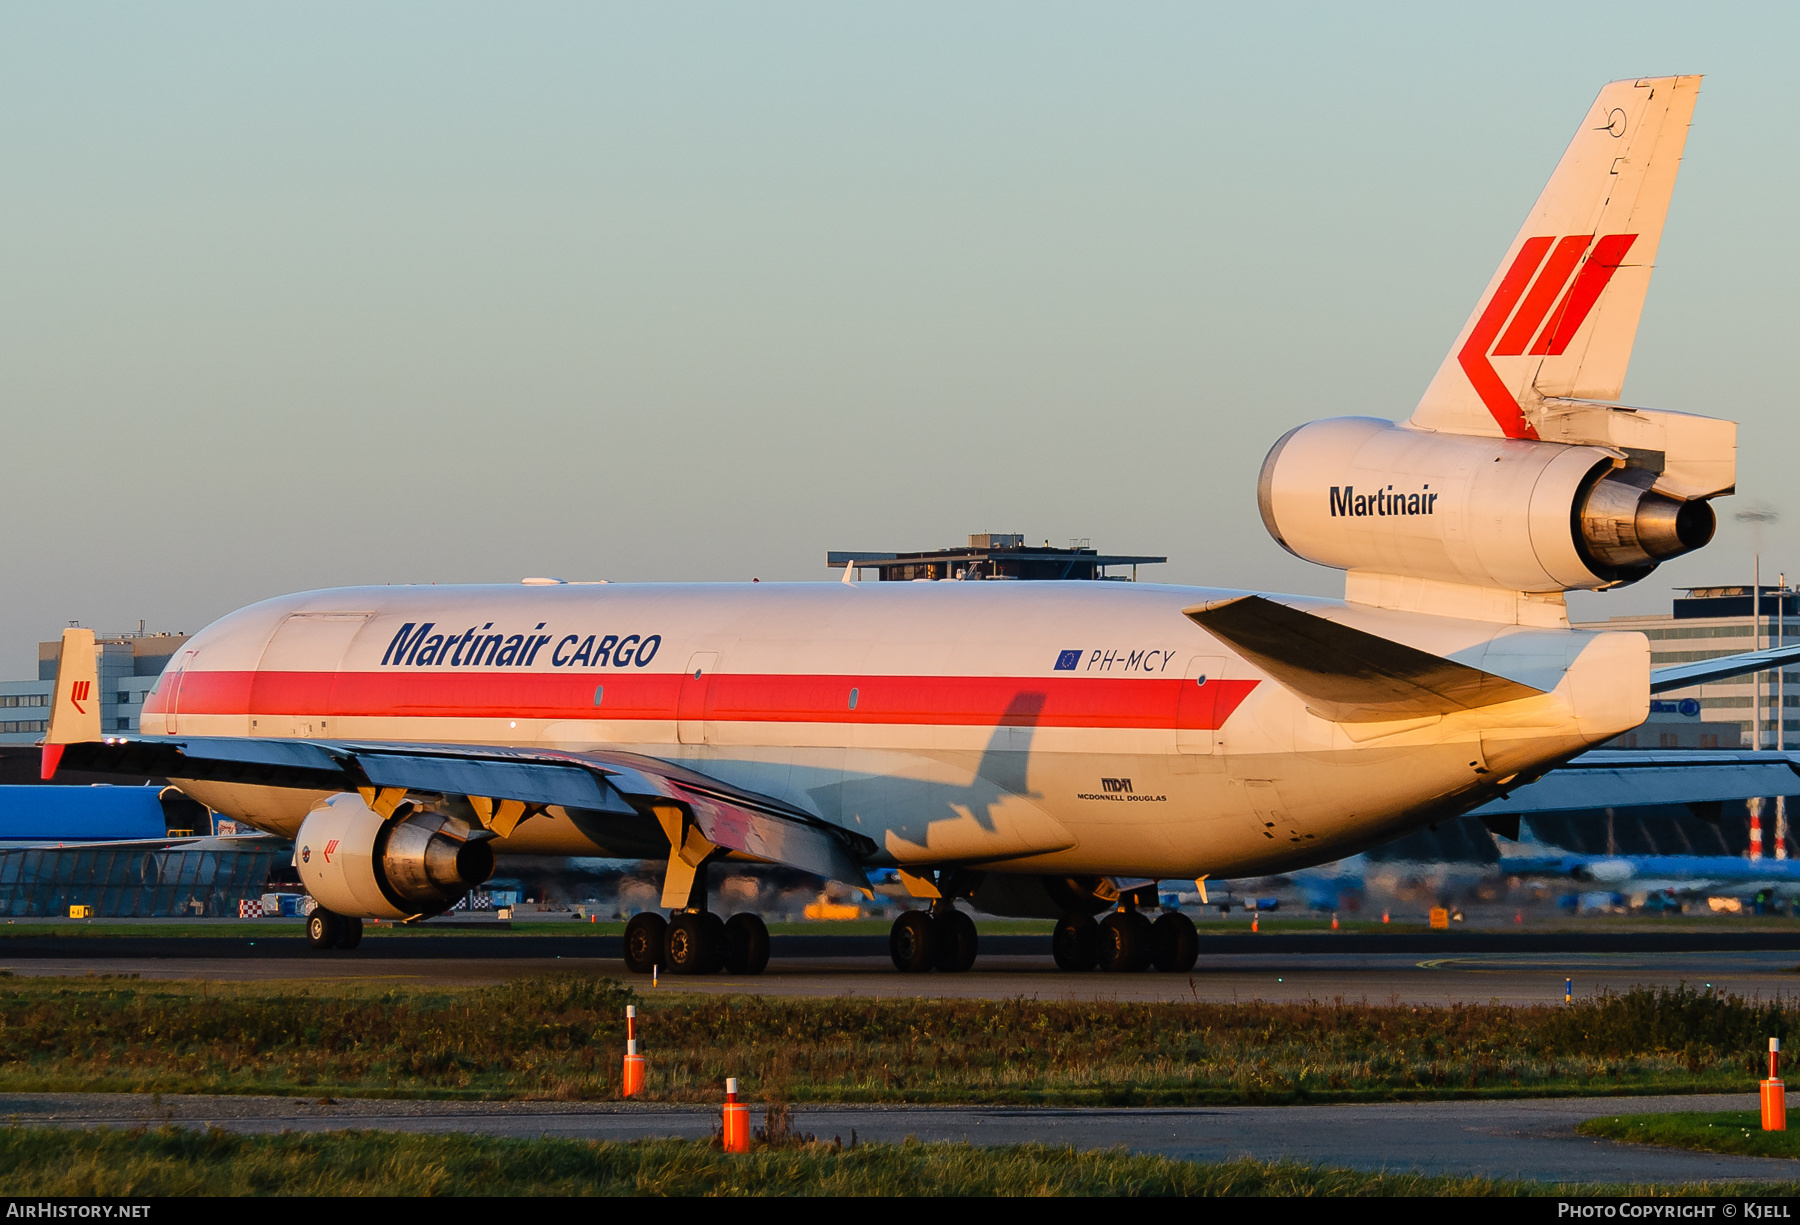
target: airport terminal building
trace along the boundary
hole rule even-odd
[[[1656,696],[1648,722],[1607,747],[1644,748],[1800,748],[1800,709],[1792,716],[1785,712],[1800,706],[1800,671],[1790,664],[1787,669],[1743,676]],[[1652,667],[1702,661],[1795,641],[1800,629],[1800,593],[1767,585],[1757,595],[1749,585],[1685,589],[1685,596],[1675,599],[1670,613],[1620,617],[1574,625],[1577,629],[1641,631],[1651,639]]]

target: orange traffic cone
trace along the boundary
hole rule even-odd
[[[646,1061],[639,1052],[635,1033],[635,1006],[628,1006],[626,1011],[627,1027],[627,1050],[624,1058],[622,1077],[622,1096],[627,1097],[635,1096],[644,1090],[646,1077]]]
[[[737,1078],[728,1078],[726,1082],[726,1099],[723,1109],[722,1147],[726,1153],[747,1153],[749,1149],[750,1131],[748,1106],[737,1101]]]
[[[1252,932],[1254,933],[1258,931],[1258,918],[1253,912],[1252,925]]]
[[[1334,912],[1331,922],[1331,930],[1339,930],[1339,925],[1338,916]]]

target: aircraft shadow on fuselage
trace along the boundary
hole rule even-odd
[[[992,729],[971,781],[966,785],[902,777],[889,774],[825,780],[813,786],[800,786],[820,811],[858,832],[891,831],[909,842],[927,846],[929,830],[935,823],[972,821],[983,834],[993,835],[1001,830],[997,810],[1007,804],[1041,799],[1029,783],[1030,752],[1047,698],[1043,692],[1020,692],[1012,698],[999,724]]]
[[[988,738],[970,782],[966,785],[899,776],[898,771],[847,778],[843,770],[799,763],[781,768],[783,786],[769,776],[764,763],[697,758],[684,764],[740,786],[795,801],[804,796],[822,817],[885,843],[888,830],[911,844],[928,845],[933,824],[968,823],[988,837],[1002,830],[998,810],[1010,803],[1019,817],[1050,819],[1032,804],[1041,797],[1029,784],[1030,752],[1047,697],[1042,692],[1016,693]],[[569,812],[570,821],[605,854],[653,858],[667,853],[660,828],[640,818],[603,813]],[[941,766],[950,753],[895,752],[894,756]]]

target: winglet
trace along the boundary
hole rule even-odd
[[[98,671],[98,650],[93,629],[69,628],[63,631],[48,730],[43,745],[41,776],[46,781],[54,776],[66,744],[101,740],[101,722]]]

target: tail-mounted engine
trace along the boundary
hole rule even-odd
[[[1263,521],[1278,543],[1301,558],[1332,567],[1525,592],[1602,588],[1643,579],[1663,560],[1697,549],[1712,539],[1715,517],[1706,499],[1731,491],[1736,450],[1732,423],[1646,410],[1632,425],[1689,445],[1687,454],[1643,448],[1436,433],[1369,418],[1324,419],[1295,429],[1278,441],[1263,464],[1257,492]],[[1612,409],[1619,416],[1641,411]]]
[[[405,801],[385,820],[356,794],[340,794],[323,801],[307,815],[296,836],[296,862],[302,882],[318,904],[341,915],[370,918],[404,918],[441,913],[493,874],[495,859],[488,842],[494,835],[445,814]]]

